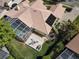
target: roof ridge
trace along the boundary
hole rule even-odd
[[[42,19],[43,19],[45,28],[47,33],[46,34],[48,33],[47,30],[44,19],[42,13],[40,12]]]

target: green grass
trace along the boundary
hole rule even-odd
[[[8,44],[7,43],[7,47],[12,55],[13,56],[17,59],[36,59],[36,54],[37,52],[35,50],[28,46],[23,44],[24,43],[19,42],[15,40],[14,40]]]
[[[49,41],[44,43],[42,48],[41,51],[38,52],[30,47],[26,45],[25,45],[22,43],[16,40],[12,40],[9,44],[6,45],[9,51],[14,58],[19,59],[36,59],[37,56],[43,56],[47,51],[50,46],[54,44],[55,41],[51,42],[53,41]],[[9,57],[9,59],[10,59],[10,58]]]
[[[14,57],[10,55],[7,59],[16,59]]]
[[[50,55],[46,55],[48,56],[43,56],[43,59],[51,59]]]
[[[45,54],[49,47],[55,43],[54,39],[53,41],[48,41],[44,43],[42,48],[40,52],[38,52],[39,57],[40,56],[43,56]]]
[[[38,52],[32,48],[28,46],[23,44],[23,43],[16,40],[12,40],[9,44],[6,45],[9,51],[14,58],[19,59],[36,59],[37,56],[43,56],[47,51],[49,47],[55,43],[55,41],[48,41],[44,43],[42,48],[41,51]],[[9,57],[9,59],[10,59],[10,58]]]

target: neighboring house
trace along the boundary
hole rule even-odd
[[[68,21],[69,19],[72,23],[79,14],[79,7],[73,7],[73,8],[69,6],[61,4],[58,4],[56,5],[51,6],[50,11],[52,11],[53,14],[56,18],[56,20],[52,26],[58,34],[57,26],[58,27],[59,25],[59,28],[61,24],[62,26],[63,21]]]
[[[79,14],[79,7],[73,7],[71,11],[67,12],[66,10],[65,14],[64,14],[62,19],[60,19],[64,21],[65,20],[66,21],[71,20],[69,21],[73,22]]]
[[[78,54],[79,54],[79,34],[75,36],[66,46],[67,48],[73,51]]]
[[[79,56],[72,51],[66,48],[56,59],[79,59]]]
[[[79,34],[77,34],[66,46],[66,49],[55,59],[79,59]]]

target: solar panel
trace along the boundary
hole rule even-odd
[[[52,26],[56,18],[56,17],[51,14],[46,21],[46,23],[50,26]]]

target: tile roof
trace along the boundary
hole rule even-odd
[[[31,6],[31,8],[41,9],[46,10],[46,6],[44,5],[42,0],[36,0]]]
[[[48,34],[50,32],[51,28],[46,22],[45,24],[46,19],[48,18],[51,13],[50,11],[44,9],[43,11],[43,9],[39,9],[28,6],[25,5],[25,2],[24,4],[22,3],[18,6],[21,6],[18,8],[21,8],[17,11],[13,10],[11,10],[5,14],[13,18],[18,18],[22,21],[28,26],[36,29],[46,34]]]
[[[27,10],[18,17],[19,19],[29,26],[33,28],[34,28],[42,32],[44,32],[45,34],[48,34],[50,32],[51,28],[48,24],[45,23],[45,20],[43,19],[43,15],[45,15],[45,14],[43,14],[43,12],[40,11],[40,10],[37,10],[33,8],[28,8]],[[49,17],[49,15],[47,17]],[[27,14],[27,16],[26,15]],[[51,13],[50,13],[51,14]],[[42,14],[43,14],[43,15]]]
[[[75,52],[79,54],[79,34],[75,36],[66,46],[66,47]]]
[[[53,15],[56,17],[61,19],[64,14],[65,10],[65,7],[64,9],[63,4],[57,4],[57,7],[53,7],[49,10],[51,10]],[[54,9],[53,10],[53,8],[54,8]]]
[[[35,3],[30,6],[25,4],[25,2],[22,2],[19,6],[19,10],[18,11],[12,10],[11,10],[5,14],[7,15],[14,18],[18,18],[22,21],[28,26],[36,29],[46,34],[50,34],[49,33],[51,29],[51,28],[46,22],[46,21],[50,14],[52,14],[56,17],[61,18],[63,14],[65,9],[63,7],[62,9],[62,4],[58,4],[54,12],[47,10],[46,9],[44,5],[41,3],[44,3],[40,0],[37,0]],[[37,2],[40,1],[40,4]]]

